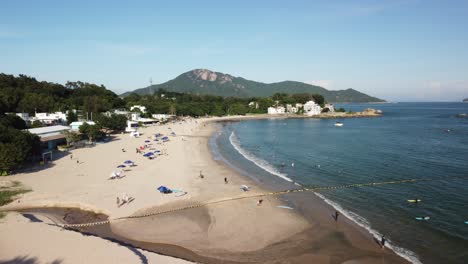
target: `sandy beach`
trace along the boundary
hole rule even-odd
[[[337,222],[331,220],[330,215],[334,210],[312,194],[305,197],[290,193],[290,197],[302,202],[315,213],[298,214],[293,210],[277,208],[283,202],[275,196],[265,196],[261,205],[257,205],[258,198],[252,198],[211,204],[190,209],[133,219],[115,220],[120,217],[149,214],[159,211],[201,204],[219,199],[264,193],[268,190],[213,158],[207,141],[215,130],[214,121],[226,120],[219,118],[207,119],[190,119],[185,121],[142,128],[140,138],[132,138],[127,134],[117,134],[111,142],[98,144],[94,147],[77,149],[58,159],[48,168],[15,175],[1,180],[19,181],[32,190],[1,210],[28,210],[32,208],[76,208],[106,215],[111,219],[109,225],[80,229],[80,231],[112,237],[133,246],[126,246],[94,236],[88,236],[48,224],[53,223],[65,224],[69,219],[46,213],[32,213],[39,221],[33,221],[16,212],[10,212],[5,218],[0,220],[0,262],[10,261],[20,257],[34,258],[37,263],[45,263],[60,259],[67,263],[186,263],[181,258],[191,261],[208,263],[407,263],[388,249],[381,249],[371,235],[344,217]],[[126,160],[133,160],[137,166],[127,168],[122,178],[110,180],[109,175]],[[145,145],[145,139],[151,143],[145,151],[160,150],[162,154],[151,160],[135,152],[137,147]],[[125,194],[135,199],[118,207],[115,200]],[[169,137],[169,142],[154,141],[152,136],[158,132]],[[162,185],[181,192],[162,194],[156,189]],[[250,190],[245,192],[240,189],[241,185],[251,186]],[[93,254],[79,253],[76,248],[86,251],[91,250]],[[235,120],[261,117],[230,117]],[[33,238],[41,237],[40,242]],[[177,195],[186,192],[183,196]]]

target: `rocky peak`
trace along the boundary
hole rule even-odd
[[[234,77],[230,75],[221,73],[217,73],[206,69],[196,69],[189,72],[188,71],[188,76],[193,80],[199,80],[210,81],[212,82],[217,81],[223,83],[227,82],[231,82]]]

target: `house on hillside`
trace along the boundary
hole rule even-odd
[[[281,106],[276,106],[278,107],[269,107],[268,110],[268,114],[274,115],[277,114],[285,114],[285,107]]]
[[[318,115],[320,114],[322,109],[321,109],[320,105],[317,104],[313,101],[309,101],[305,103],[303,107],[304,111],[304,114],[309,116]]]
[[[61,112],[57,112],[53,113],[35,113],[35,116],[28,119],[32,122],[36,121],[40,121],[42,123],[47,125],[60,124],[66,124],[67,122],[67,116],[65,113]]]
[[[287,113],[292,113],[290,114],[296,113],[298,112],[298,108],[294,106],[290,105],[292,104],[288,104],[287,103],[286,108]]]

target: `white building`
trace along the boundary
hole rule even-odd
[[[134,121],[138,121],[138,120],[140,117],[140,113],[131,113],[131,120]]]
[[[163,121],[173,117],[173,115],[167,114],[152,114],[152,117],[155,119],[160,120],[158,121]]]
[[[144,118],[140,117],[140,113],[132,113],[131,116],[131,121],[142,123],[146,125],[155,123],[158,122],[154,119],[150,118]]]
[[[303,108],[303,104],[299,103],[296,103],[295,107],[298,109],[301,108]]]
[[[318,115],[321,113],[321,109],[320,105],[317,104],[313,101],[309,101],[305,103],[303,107],[304,107],[304,114],[309,116]]]
[[[129,116],[130,118],[131,112],[124,110],[121,109],[117,109],[112,112],[108,111],[104,114],[109,117],[114,114],[117,115],[124,115],[128,118]]]
[[[85,123],[87,123],[89,125],[96,125],[96,123],[92,121],[75,121],[77,122],[73,122],[70,124],[71,130],[75,131],[79,131],[79,127]]]
[[[128,120],[127,122],[127,126],[125,130],[127,132],[128,132],[132,133],[137,131],[138,129],[138,122],[134,121],[132,121]]]
[[[142,113],[146,113],[146,107],[144,106],[139,105],[135,105],[131,107],[130,106],[130,111],[134,111],[133,110],[138,108]]]
[[[287,113],[296,113],[298,112],[298,108],[297,107],[290,105],[292,104],[288,104],[287,103],[286,108]]]
[[[35,113],[35,117],[30,118],[31,123],[32,122],[37,120],[44,124],[51,124],[66,123],[67,121],[67,117],[65,113],[61,112],[57,112],[53,113]]]
[[[285,108],[282,106],[279,106],[275,107],[269,107],[268,110],[268,114],[273,114],[271,115],[278,114],[285,114]]]

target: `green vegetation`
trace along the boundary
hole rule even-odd
[[[99,140],[105,137],[105,135],[101,130],[101,126],[97,124],[95,125],[90,125],[86,123],[85,123],[79,127],[79,132],[87,136],[89,140],[89,141],[93,142],[97,140]]]
[[[339,108],[334,110],[336,111],[334,112],[343,112],[343,113],[347,111],[343,108]]]
[[[203,116],[208,115],[212,116],[235,115],[255,114],[266,113],[268,108],[276,104],[289,104],[304,103],[312,99],[319,104],[324,105],[325,99],[320,94],[295,94],[291,95],[283,93],[276,93],[270,97],[260,98],[253,97],[247,98],[229,97],[225,98],[220,96],[206,95],[198,95],[183,93],[171,92],[161,89],[156,92],[152,95],[145,95],[131,94],[123,99],[127,106],[138,105],[144,105],[147,109],[148,113],[174,114],[182,116]]]
[[[121,131],[125,130],[127,120],[126,116],[113,114],[111,116],[107,116],[103,114],[99,114],[95,119],[94,121],[101,127],[105,129],[117,131]]]
[[[79,82],[68,82],[64,85],[42,81],[41,83],[34,78],[23,75],[16,77],[12,75],[0,74],[0,113],[15,112],[23,112],[31,114],[35,112],[46,112],[63,111],[75,109],[95,114],[107,111],[114,108],[124,107],[124,101],[111,91],[106,89],[103,85],[98,86],[94,84]]]
[[[25,190],[19,189],[21,190],[1,190],[0,188],[0,206],[1,206],[5,205],[11,202],[16,195],[22,194],[31,191],[29,190]]]
[[[7,204],[13,201],[15,196],[31,191],[32,190],[28,190],[21,188],[21,183],[17,181],[13,181],[11,186],[5,187],[0,187],[0,206],[6,205]],[[0,218],[4,217],[5,215],[6,214],[0,213]]]
[[[244,98],[255,97],[266,97],[271,96],[276,93],[283,93],[296,94],[300,93],[317,94],[321,95],[329,102],[352,102],[356,103],[365,102],[383,102],[384,100],[369,96],[352,89],[334,91],[330,91],[322,87],[294,81],[287,81],[269,84],[248,80],[240,77],[236,77],[226,74],[204,70],[196,69],[180,75],[174,79],[164,83],[143,88],[122,94],[122,96],[128,96],[133,93],[140,95],[150,95],[162,89],[167,91],[200,95],[213,95],[225,97],[240,97]]]
[[[63,135],[64,133],[67,144],[66,147],[70,147],[71,146],[75,143],[81,139],[81,136],[77,133],[73,131],[63,131],[62,133]]]
[[[21,166],[32,154],[39,153],[40,149],[40,142],[38,137],[26,131],[19,130],[26,126],[17,120],[17,119],[10,116],[0,114],[0,170],[2,175],[7,174],[11,171]]]

